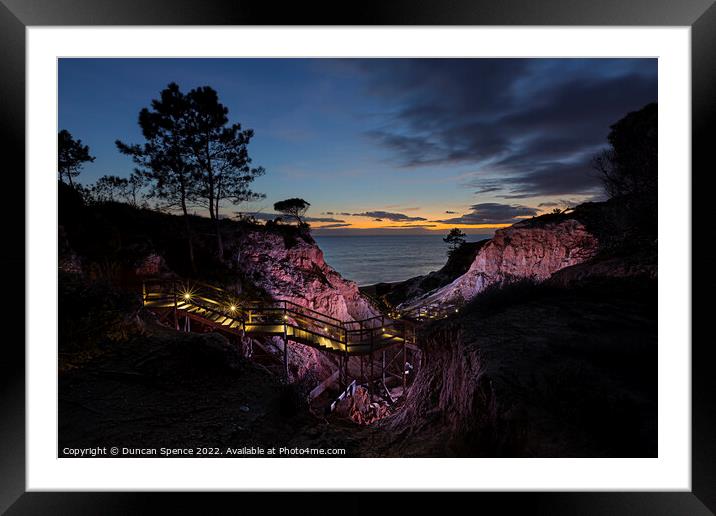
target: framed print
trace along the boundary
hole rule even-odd
[[[710,2],[545,5],[457,2],[447,6],[366,6],[352,18],[310,8],[278,10],[217,2],[113,6],[102,2],[2,2],[1,14],[3,149],[16,160],[7,174],[8,209],[5,307],[9,356],[3,363],[3,507],[10,514],[84,510],[125,513],[160,496],[136,491],[342,491],[356,505],[371,491],[470,491],[492,506],[516,510],[522,503],[543,513],[710,514],[715,510],[712,377],[709,342],[692,336],[692,242],[704,241],[693,231],[692,198],[692,173],[712,160],[706,132],[713,114],[715,9]]]

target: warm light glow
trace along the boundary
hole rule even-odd
[[[445,218],[444,210],[445,206],[437,210],[422,211],[416,214],[430,220],[424,229],[432,232],[441,233],[445,232],[455,227],[459,227],[463,229],[483,229],[487,230],[500,229],[505,227],[509,227],[513,223],[489,223],[481,224],[459,223],[444,223],[433,221],[433,219]],[[402,223],[398,223],[387,220],[377,221],[365,217],[349,216],[345,216],[345,220],[351,224],[350,229],[378,229],[383,228],[387,230],[401,229],[398,226],[408,229],[412,227],[421,227],[421,224]],[[315,228],[319,229],[322,227],[316,224]]]
[[[183,297],[185,300],[189,300],[191,298],[191,294],[187,292],[187,293],[184,294]]]
[[[236,306],[235,305],[231,305],[229,308],[229,310],[233,312],[234,311],[236,310]]]

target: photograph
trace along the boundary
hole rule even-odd
[[[59,458],[459,458],[467,457],[658,458],[658,180],[659,62],[657,58],[257,57],[58,57],[57,62],[57,453]]]

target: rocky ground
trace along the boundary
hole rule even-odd
[[[71,356],[65,357],[63,370],[59,377],[59,448],[105,446],[155,448],[213,447],[226,448],[258,447],[343,448],[348,456],[362,456],[382,431],[359,426],[346,417],[313,415],[292,390],[282,385],[278,378],[260,365],[242,358],[236,348],[218,334],[182,334],[155,324],[149,320],[142,331],[126,341],[98,351],[74,364]]]

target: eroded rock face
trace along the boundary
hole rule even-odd
[[[249,234],[242,240],[236,259],[241,269],[250,277],[256,285],[262,288],[275,299],[284,299],[321,312],[343,321],[366,319],[378,315],[378,311],[361,295],[355,282],[346,280],[324,261],[323,253],[317,245],[299,240],[289,247],[280,235],[254,232]]]
[[[336,415],[350,419],[354,422],[361,425],[369,425],[383,418],[389,414],[389,408],[386,402],[378,398],[372,398],[366,389],[362,387],[357,387],[353,396],[346,397],[337,404],[335,410]]]
[[[254,232],[243,237],[236,255],[238,266],[255,285],[263,289],[276,300],[288,300],[343,321],[367,319],[379,315],[379,311],[360,293],[355,282],[346,280],[324,261],[323,253],[317,245],[299,239],[287,246],[282,235]],[[302,381],[312,378],[322,380],[330,376],[337,366],[336,356],[290,341],[289,346],[289,374],[292,381]],[[270,346],[278,351],[282,349],[281,338],[274,338]]]
[[[597,239],[578,220],[568,219],[557,223],[536,224],[531,221],[520,222],[508,228],[496,231],[494,237],[480,249],[467,272],[449,284],[407,304],[407,307],[430,303],[450,304],[469,300],[492,284],[519,279],[532,279],[538,281],[544,281],[557,271],[570,266],[581,263],[593,257],[598,249]]]
[[[160,254],[152,253],[144,258],[137,265],[135,269],[135,274],[139,276],[156,276],[166,271],[167,267],[164,259]]]

